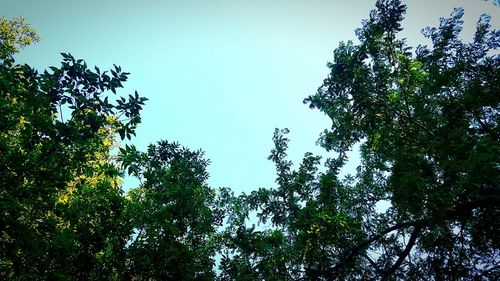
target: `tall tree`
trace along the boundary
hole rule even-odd
[[[209,188],[206,182],[208,175],[206,168],[208,162],[201,151],[194,152],[179,146],[179,144],[161,141],[156,145],[150,145],[146,153],[137,151],[135,147],[129,146],[121,149],[121,157],[123,165],[135,176],[141,180],[141,185],[129,191],[128,197],[131,202],[129,214],[135,233],[134,237],[127,248],[127,269],[132,280],[215,280],[214,258],[218,243],[216,228],[222,224],[221,214],[218,210],[215,190]]]
[[[306,155],[300,167],[294,171],[291,162],[286,159],[287,131],[275,131],[275,148],[269,157],[277,166],[277,188],[260,190],[233,199],[233,221],[226,234],[227,248],[221,267],[225,280],[321,280],[370,279],[453,280],[462,279],[495,280],[499,278],[499,216],[500,191],[499,182],[500,58],[496,52],[500,44],[500,32],[490,29],[489,16],[484,15],[479,19],[472,43],[463,43],[460,39],[463,9],[455,9],[450,18],[440,20],[440,27],[424,29],[424,35],[432,40],[433,47],[419,46],[413,51],[398,35],[406,8],[399,0],[381,0],[356,32],[360,43],[342,42],[334,52],[334,62],[327,65],[332,70],[316,94],[305,99],[305,103],[324,112],[332,121],[331,129],[325,130],[319,141],[326,150],[336,152],[336,158],[327,159],[325,172],[317,173],[318,158],[310,154]],[[360,144],[361,163],[355,175],[340,179],[339,172],[348,159],[348,152]],[[271,227],[264,231],[248,226],[246,218],[255,210],[260,222],[271,222]]]
[[[130,139],[140,121],[140,112],[146,99],[135,94],[109,101],[129,75],[116,66],[108,72],[88,68],[85,62],[64,53],[62,64],[40,74],[30,66],[16,64],[12,54],[39,38],[21,19],[0,19],[0,209],[0,278],[14,280],[50,279],[59,280],[215,280],[215,253],[220,249],[220,280],[260,280],[431,279],[455,280],[460,279],[495,280],[500,278],[499,224],[500,110],[500,32],[491,29],[487,14],[480,18],[473,41],[465,44],[460,39],[463,10],[457,9],[436,28],[425,28],[424,35],[432,40],[432,47],[419,46],[413,51],[398,35],[406,8],[399,0],[379,0],[370,16],[356,32],[360,43],[342,42],[335,51],[330,74],[316,93],[304,101],[325,113],[332,121],[332,127],[321,134],[320,143],[337,157],[326,160],[326,169],[319,169],[320,157],[307,153],[297,170],[287,158],[288,130],[276,130],[273,138],[275,146],[268,158],[276,164],[277,188],[258,190],[235,197],[229,189],[214,190],[206,184],[208,162],[201,151],[193,151],[163,140],[142,153],[127,145],[114,152],[117,137]],[[339,172],[347,160],[348,152],[358,143],[360,147],[361,163],[354,176],[339,178]],[[140,179],[141,184],[124,195],[120,187],[124,170]],[[255,214],[264,227],[249,226],[249,218]],[[228,227],[218,233],[224,217]]]
[[[361,163],[354,183],[346,187],[359,197],[357,207],[361,213],[363,235],[351,239],[347,245],[334,248],[341,255],[333,261],[327,275],[342,278],[346,276],[363,276],[387,279],[402,278],[434,279],[483,278],[497,279],[499,275],[499,216],[500,191],[499,180],[500,58],[495,52],[500,44],[500,32],[490,29],[490,16],[484,15],[479,19],[472,43],[463,43],[459,37],[462,26],[463,9],[455,9],[450,18],[441,19],[439,28],[425,28],[423,34],[432,40],[433,47],[419,46],[412,52],[403,39],[397,38],[406,8],[399,0],[377,1],[377,8],[356,32],[361,43],[344,42],[336,49],[334,62],[329,65],[331,72],[318,92],[304,100],[312,107],[323,111],[333,122],[331,130],[325,130],[320,142],[325,148],[339,153],[328,173],[336,174],[345,162],[347,152],[357,143],[361,143]],[[389,208],[383,212],[377,207],[377,202],[390,202]]]
[[[139,112],[145,99],[131,94],[128,100],[120,98],[114,103],[108,102],[109,92],[115,93],[127,79],[128,73],[122,72],[118,66],[111,70],[111,75],[98,69],[90,70],[83,60],[77,60],[68,54],[63,54],[63,60],[60,67],[53,67],[41,74],[29,66],[16,64],[12,55],[22,47],[38,39],[36,33],[20,19],[10,21],[2,18],[0,22],[0,115],[3,119],[0,123],[0,207],[2,214],[0,218],[0,275],[1,279],[20,280],[47,279],[64,280],[112,279],[118,276],[124,264],[124,246],[132,229],[122,217],[125,203],[119,184],[121,172],[110,156],[116,134],[130,138],[140,120]]]

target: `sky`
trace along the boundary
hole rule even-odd
[[[149,144],[163,139],[177,142],[192,149],[202,149],[211,163],[209,184],[213,187],[231,187],[236,193],[254,190],[260,187],[273,187],[276,176],[274,165],[266,158],[273,147],[272,136],[275,128],[290,128],[289,156],[297,168],[304,153],[308,151],[327,157],[336,156],[315,145],[320,133],[332,125],[327,116],[316,110],[312,110],[302,102],[305,97],[314,94],[329,73],[326,63],[333,60],[333,51],[340,41],[356,40],[354,31],[368,15],[376,1],[278,0],[205,0],[163,0],[93,0],[81,1],[59,0],[0,0],[0,15],[9,18],[21,16],[38,31],[42,41],[27,48],[16,58],[18,62],[27,63],[40,70],[59,65],[62,52],[70,53],[77,58],[83,58],[89,66],[97,66],[101,69],[110,68],[114,64],[120,65],[124,71],[132,73],[119,94],[128,95],[135,90],[149,99],[142,113],[142,122],[132,143],[144,151]],[[465,7],[464,38],[469,41],[480,13],[489,13],[492,17],[492,27],[499,29],[500,9],[490,1],[472,0],[411,0],[403,2],[409,6],[402,34],[412,46],[429,42],[419,33],[424,26],[437,26],[441,17],[447,17],[455,7]],[[353,152],[352,159],[344,172],[353,172],[359,158]],[[125,185],[127,189],[137,183],[128,178]]]

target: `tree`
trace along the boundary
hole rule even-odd
[[[12,20],[9,20],[4,17],[0,17],[0,34],[2,39],[2,43],[0,47],[0,59],[5,60],[11,58],[14,54],[19,52],[23,48],[31,44],[40,40],[40,39],[35,30],[25,23],[23,18],[16,18]]]
[[[84,61],[64,53],[61,66],[39,73],[29,66],[16,64],[12,54],[38,39],[36,33],[20,19],[0,19],[0,207],[0,278],[12,280],[50,279],[55,280],[396,280],[495,280],[500,278],[499,170],[500,164],[500,55],[500,32],[491,29],[487,14],[480,18],[473,41],[465,44],[459,39],[463,9],[455,9],[450,18],[441,19],[439,28],[426,28],[423,33],[432,40],[432,47],[419,46],[414,50],[398,37],[406,7],[398,0],[378,0],[375,9],[356,32],[359,42],[342,42],[334,52],[334,61],[328,64],[331,72],[316,93],[305,99],[305,103],[324,112],[332,121],[332,127],[323,132],[319,143],[336,157],[326,159],[324,168],[319,167],[321,158],[307,152],[297,169],[287,158],[288,130],[276,130],[273,137],[275,147],[268,158],[276,165],[276,188],[263,188],[236,197],[227,187],[217,191],[207,186],[207,161],[201,151],[193,151],[171,142],[161,141],[141,153],[132,145],[120,146],[118,142],[135,134],[145,99],[135,94],[109,101],[129,75],[116,66],[108,72],[88,68]],[[338,177],[354,145],[360,146],[361,163],[354,176]],[[140,179],[140,185],[125,194],[120,187],[125,172]],[[216,253],[220,255],[219,275],[214,269]],[[265,226],[248,223],[253,215]]]
[[[42,279],[69,280],[110,279],[118,276],[123,267],[124,246],[132,229],[122,217],[126,203],[119,185],[121,173],[111,155],[115,134],[130,138],[140,120],[139,113],[145,100],[137,95],[130,95],[128,101],[121,97],[114,103],[108,102],[109,91],[115,93],[127,79],[128,73],[122,72],[118,66],[111,70],[111,75],[98,69],[90,70],[83,60],[77,60],[68,54],[63,54],[63,60],[60,67],[53,67],[41,74],[29,66],[16,64],[12,55],[21,48],[38,39],[35,32],[20,19],[10,21],[2,18],[0,22],[0,117],[0,169],[2,176],[0,180],[1,231],[0,240],[0,275],[2,279],[19,280]]]
[[[338,247],[343,259],[333,262],[328,272],[329,276],[363,276],[387,279],[401,278],[428,279],[488,278],[495,279],[499,277],[499,229],[498,218],[500,198],[499,175],[499,108],[500,57],[493,52],[499,48],[500,33],[489,26],[490,16],[484,15],[479,19],[474,39],[471,43],[460,42],[463,9],[455,9],[450,18],[441,20],[439,28],[426,28],[423,34],[432,40],[433,47],[418,46],[414,54],[404,40],[396,38],[406,8],[399,0],[377,1],[377,8],[356,32],[360,41],[358,46],[351,42],[343,43],[335,51],[335,61],[329,65],[331,72],[316,94],[304,100],[313,108],[317,108],[329,116],[333,123],[331,130],[326,129],[320,141],[325,148],[337,152],[340,156],[333,161],[329,173],[336,174],[345,161],[347,152],[357,143],[361,143],[361,163],[354,183],[345,187],[358,196],[363,234],[350,240],[346,247]],[[386,201],[390,202],[389,210],[380,213],[375,204]]]
[[[208,187],[206,183],[208,176],[206,169],[209,160],[204,159],[201,151],[193,152],[185,148],[181,148],[179,144],[161,141],[156,145],[150,145],[147,152],[139,152],[132,146],[121,149],[122,164],[135,176],[141,180],[141,185],[129,191],[128,197],[131,202],[129,217],[136,232],[135,237],[127,248],[127,268],[129,272],[129,278],[136,280],[215,280],[214,256],[218,246],[216,228],[222,224],[222,215],[218,210],[215,190]]]
[[[463,9],[455,9],[450,18],[441,19],[439,28],[426,28],[423,34],[432,40],[433,47],[419,46],[413,51],[404,40],[397,37],[406,8],[399,0],[379,0],[370,16],[356,32],[360,43],[342,42],[334,52],[334,62],[328,65],[331,71],[317,93],[305,99],[305,103],[324,112],[332,121],[331,129],[325,130],[319,141],[326,150],[335,152],[337,156],[326,161],[326,171],[317,172],[318,158],[308,153],[297,171],[292,170],[292,163],[286,159],[287,131],[275,131],[275,148],[270,157],[276,164],[278,177],[276,189],[263,189],[233,199],[234,208],[243,220],[234,220],[228,232],[232,248],[223,265],[223,272],[235,274],[227,280],[278,280],[297,279],[308,280],[383,279],[454,280],[461,279],[494,280],[500,277],[499,250],[500,235],[498,219],[500,198],[499,180],[500,58],[495,52],[499,47],[500,33],[489,26],[489,16],[483,15],[478,22],[474,40],[465,44],[459,39]],[[361,163],[355,175],[340,179],[339,172],[348,159],[348,154],[356,143],[360,145]],[[245,218],[255,210],[261,223],[271,219],[272,227],[264,232],[246,227]],[[273,263],[272,274],[282,273],[280,278],[269,275],[263,265]],[[272,253],[279,261],[268,259],[268,253]],[[269,237],[282,237],[269,244]]]
[[[140,120],[140,112],[146,99],[136,94],[118,98],[114,103],[109,100],[128,78],[118,65],[109,71],[101,72],[99,68],[89,69],[84,61],[64,53],[61,67],[52,67],[40,74],[29,66],[16,64],[12,55],[21,48],[38,39],[35,32],[20,19],[10,21],[2,19],[0,23],[1,42],[0,47],[0,115],[3,119],[0,125],[0,205],[2,211],[0,245],[0,278],[12,280],[51,279],[58,280],[138,280],[214,280],[214,257],[219,241],[215,231],[222,221],[222,213],[218,211],[216,192],[206,185],[208,162],[201,151],[192,152],[176,144],[163,141],[150,146],[147,153],[138,152],[134,146],[119,147],[119,155],[112,151],[119,145],[115,137],[131,139]],[[125,170],[139,177],[145,183],[124,195],[121,185]]]

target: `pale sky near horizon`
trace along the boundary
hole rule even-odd
[[[213,1],[107,0],[70,1],[66,0],[0,0],[2,16],[9,18],[21,16],[39,32],[42,41],[23,50],[17,60],[41,69],[60,64],[60,52],[69,52],[77,58],[84,58],[90,67],[96,65],[104,69],[116,64],[131,74],[120,93],[129,94],[135,90],[149,99],[142,113],[142,122],[133,141],[141,150],[161,139],[176,141],[192,149],[204,149],[207,158],[211,160],[209,184],[213,187],[230,186],[236,193],[274,186],[275,172],[273,164],[266,159],[273,146],[271,138],[275,128],[289,128],[291,140],[289,154],[297,168],[304,153],[309,152],[330,156],[315,144],[320,132],[331,125],[328,118],[318,111],[309,109],[301,100],[316,91],[328,74],[326,63],[333,60],[333,51],[340,41],[355,40],[354,31],[374,6],[375,1],[278,0],[266,1],[217,0]],[[419,31],[426,26],[437,26],[441,17],[447,17],[454,7],[465,7],[465,38],[470,39],[479,15],[486,12],[492,16],[492,27],[499,29],[500,9],[489,1],[474,0],[404,1],[408,7],[403,33],[411,45],[426,43]],[[347,169],[353,171],[355,162]]]

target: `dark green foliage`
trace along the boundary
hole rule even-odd
[[[203,153],[199,151],[193,152],[181,147],[177,144],[162,141],[155,145],[150,145],[146,154],[131,149],[122,151],[122,158],[127,159],[134,159],[126,163],[130,167],[139,167],[132,172],[142,181],[141,186],[128,192],[130,203],[130,214],[135,233],[131,243],[127,248],[127,265],[130,276],[135,280],[211,280],[215,278],[213,270],[214,264],[214,257],[217,244],[216,228],[222,224],[222,218],[215,212],[216,206],[215,191],[209,188],[205,182],[208,177],[206,170],[208,163],[203,157]]]
[[[334,62],[328,65],[332,71],[316,94],[307,98],[305,102],[325,113],[332,121],[332,129],[324,131],[319,143],[328,150],[335,152],[338,157],[326,160],[326,171],[317,173],[318,158],[306,153],[302,164],[296,171],[292,171],[292,163],[286,159],[287,140],[284,135],[289,131],[275,131],[275,147],[269,159],[276,163],[278,177],[276,189],[262,189],[234,199],[235,208],[242,219],[255,211],[260,222],[272,224],[261,231],[246,227],[245,220],[233,220],[228,232],[231,250],[224,260],[222,270],[234,280],[307,280],[384,279],[454,280],[461,279],[498,280],[500,228],[498,220],[500,198],[499,181],[499,147],[500,58],[493,52],[499,48],[500,34],[489,27],[489,16],[480,17],[474,42],[464,43],[459,40],[463,10],[457,8],[448,19],[442,19],[438,28],[426,28],[423,33],[433,41],[433,47],[420,46],[413,52],[403,39],[397,38],[406,8],[400,1],[377,1],[376,9],[356,32],[361,43],[343,42],[334,52]],[[338,174],[355,144],[360,144],[361,162],[355,175],[339,179]],[[270,233],[284,238],[269,244]],[[280,258],[278,262],[269,259],[267,253]],[[273,271],[264,270],[267,264],[273,264]]]
[[[361,143],[362,164],[357,175],[358,181],[350,190],[362,190],[366,194],[358,197],[367,208],[363,212],[363,230],[377,238],[358,242],[354,239],[348,255],[356,265],[358,274],[369,268],[384,278],[397,276],[423,279],[436,278],[473,278],[484,271],[498,266],[498,207],[500,202],[499,177],[499,97],[500,58],[491,52],[499,47],[499,31],[491,30],[488,16],[482,16],[478,23],[476,35],[472,43],[462,43],[458,37],[461,29],[463,9],[456,9],[448,19],[442,19],[439,28],[426,28],[423,35],[432,39],[433,47],[419,46],[413,54],[404,41],[396,38],[405,8],[397,1],[378,1],[376,10],[357,32],[361,44],[344,43],[335,52],[335,62],[330,65],[332,71],[317,94],[305,99],[310,106],[326,113],[333,121],[332,129],[324,132],[321,143],[328,149],[343,153],[350,150],[354,143]],[[384,214],[375,214],[373,206],[379,200],[390,200],[391,206]],[[342,277],[342,270],[351,267],[345,263],[336,263],[331,273]],[[389,230],[388,226],[394,226],[392,234],[376,236]],[[488,274],[499,274],[495,269]],[[363,255],[373,255],[370,260]]]
[[[460,41],[463,9],[455,9],[450,18],[441,19],[439,27],[424,29],[423,34],[432,41],[432,46],[409,47],[398,35],[406,8],[399,0],[379,0],[368,18],[356,32],[360,43],[342,42],[334,52],[334,61],[328,64],[331,72],[317,92],[305,99],[305,103],[325,113],[332,122],[332,127],[324,131],[318,143],[335,156],[324,160],[325,167],[320,167],[321,157],[306,153],[297,169],[287,158],[288,130],[276,130],[273,137],[275,146],[268,159],[276,163],[276,188],[263,188],[236,197],[229,188],[213,189],[208,186],[207,161],[201,151],[192,151],[172,142],[161,141],[142,152],[132,145],[119,146],[118,139],[131,139],[140,120],[140,112],[146,99],[136,94],[112,99],[129,75],[116,66],[108,72],[88,68],[84,61],[65,53],[60,67],[53,67],[41,74],[27,65],[16,65],[12,54],[39,38],[22,20],[0,20],[0,224],[0,279],[19,280],[425,280],[496,280],[500,278],[499,224],[500,110],[500,32],[491,29],[487,14],[478,19],[476,35],[470,44]],[[354,175],[339,176],[351,150],[359,144],[361,162]],[[120,185],[126,173],[139,179],[140,185],[124,193]]]
[[[27,65],[16,65],[12,57],[13,53],[36,37],[33,31],[19,21],[9,21],[2,19],[2,33],[11,32],[2,35],[0,73],[0,114],[2,118],[0,125],[0,204],[2,212],[0,219],[0,278],[18,280],[48,279],[53,280],[113,279],[123,270],[124,247],[132,228],[122,218],[126,203],[119,185],[120,170],[114,164],[110,155],[116,133],[124,131],[126,137],[133,133],[139,119],[139,110],[145,99],[131,96],[129,100],[115,105],[108,103],[108,91],[115,92],[128,77],[116,66],[111,76],[104,72],[90,70],[82,60],[77,60],[68,54],[63,54],[61,67],[53,67],[41,74]],[[129,119],[120,119],[120,114],[125,114]]]
[[[193,152],[165,141],[150,147],[147,153],[138,152],[134,146],[126,145],[116,157],[112,152],[118,145],[116,137],[130,139],[140,121],[140,112],[147,99],[135,94],[109,102],[129,76],[118,66],[103,72],[98,68],[89,69],[84,61],[63,52],[61,65],[39,74],[27,65],[17,65],[12,57],[13,53],[37,38],[35,33],[20,20],[10,21],[2,19],[1,23],[0,112],[3,120],[0,125],[0,205],[2,211],[0,245],[0,278],[15,280],[114,280],[123,279],[146,280],[214,280],[214,257],[219,241],[215,231],[222,222],[222,213],[217,208],[216,192],[206,185],[208,161],[203,159],[201,152]],[[141,186],[124,195],[120,185],[124,169],[144,181]]]

